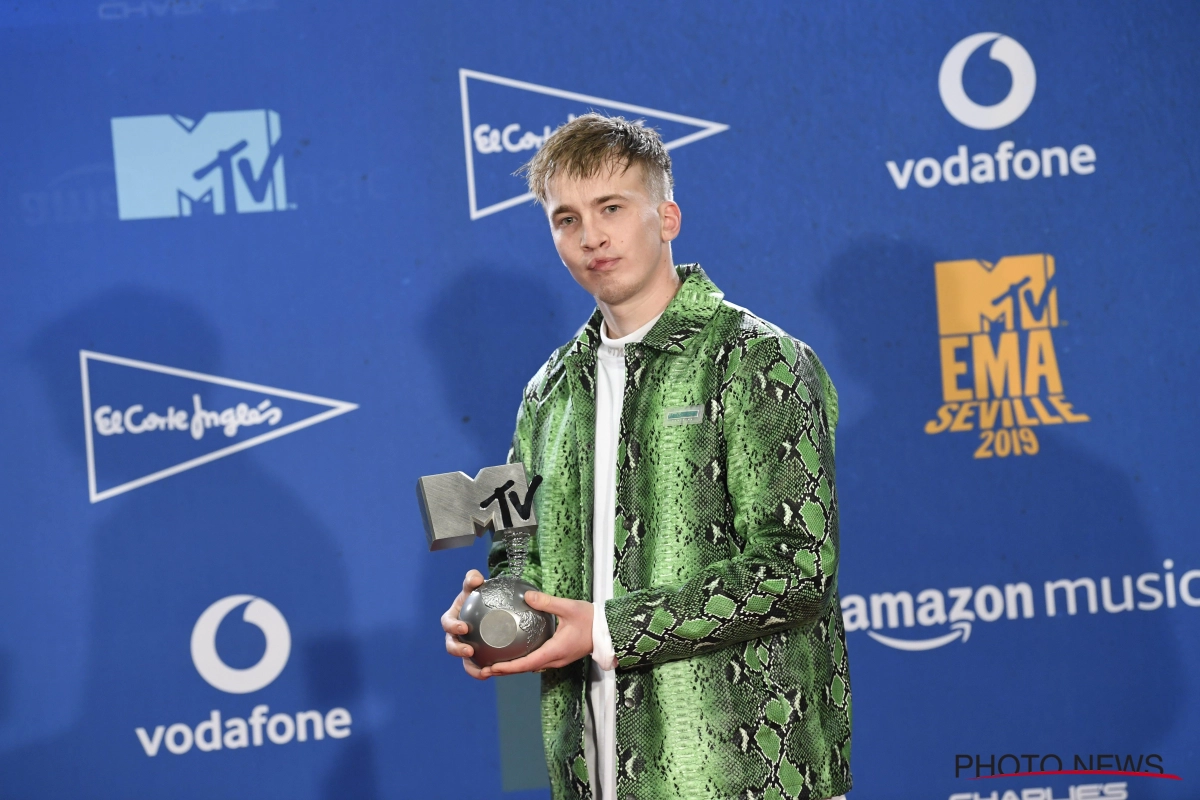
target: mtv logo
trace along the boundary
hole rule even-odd
[[[195,121],[179,115],[152,115],[111,119],[119,219],[124,220],[281,210],[288,208],[279,115],[271,110],[212,112]]]
[[[538,524],[532,498],[542,480],[539,475],[528,481],[523,463],[518,462],[481,469],[473,479],[461,471],[420,477],[417,484],[417,495],[430,551],[468,546],[476,537],[489,530],[499,534],[511,530],[533,531]]]
[[[575,117],[591,111],[645,120],[646,124],[658,130],[668,151],[728,130],[728,125],[646,107],[563,90],[466,69],[459,69],[470,219],[476,220],[534,199],[523,180],[512,174],[531,157],[552,132]]]
[[[1053,256],[1041,254],[1004,257],[994,264],[981,260],[968,260],[937,262],[935,268],[939,330],[940,336],[984,333],[996,330],[1027,330],[1058,327],[1057,291],[1054,285],[1055,265]]]

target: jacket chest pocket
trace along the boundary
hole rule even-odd
[[[629,580],[628,589],[677,583],[687,579],[708,564],[730,556],[729,550],[723,443],[718,425],[712,420],[704,404],[659,407],[643,417],[637,431],[626,443],[629,458],[618,479],[618,525],[625,528],[617,531],[618,569]]]

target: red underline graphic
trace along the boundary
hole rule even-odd
[[[1015,778],[1033,776],[1085,775],[1127,776],[1179,780],[1183,780],[1180,776],[1173,774],[1161,774],[1131,771],[1099,770],[1060,770],[1056,771],[1048,771],[1005,773],[968,778],[968,780],[974,780],[996,778]]]

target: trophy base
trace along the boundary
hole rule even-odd
[[[524,602],[525,591],[537,591],[536,587],[526,581],[510,576],[501,576],[485,582],[470,594],[460,609],[459,619],[468,625],[468,633],[458,636],[459,640],[472,646],[473,652],[471,659],[477,666],[484,667],[522,657],[534,651],[553,635],[556,624],[554,615],[533,609]]]

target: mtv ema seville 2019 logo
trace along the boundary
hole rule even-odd
[[[1053,255],[1007,256],[994,264],[983,260],[940,261],[935,267],[943,403],[924,428],[926,433],[978,432],[979,443],[973,455],[977,459],[1038,454],[1040,446],[1036,428],[1052,425],[1087,422],[1091,418],[1075,410],[1065,395],[1052,333],[1060,325]]]
[[[207,113],[198,120],[169,114],[113,118],[111,122],[119,218],[123,220],[288,210],[279,114],[269,109]]]

